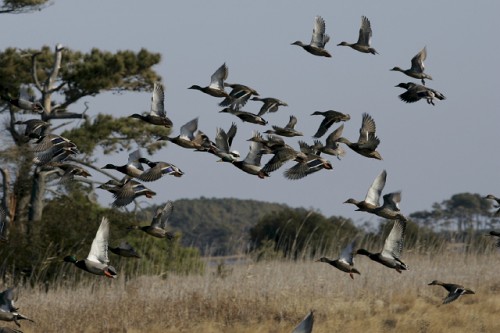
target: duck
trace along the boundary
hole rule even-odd
[[[379,53],[373,48],[370,46],[372,34],[372,31],[370,22],[368,18],[362,15],[361,22],[361,28],[360,26],[358,41],[352,44],[344,41],[338,44],[338,46],[348,46],[360,52],[365,53],[370,53],[374,55]]]
[[[258,92],[254,89],[248,86],[242,84],[238,84],[224,83],[224,86],[232,88],[231,92],[230,92],[228,97],[226,97],[223,101],[219,103],[219,106],[224,107],[229,107],[232,109],[238,110],[245,105],[251,96],[260,96]]]
[[[357,250],[356,254],[368,256],[372,260],[395,270],[400,274],[404,270],[408,270],[408,267],[400,258],[403,248],[406,225],[406,221],[395,220],[392,228],[386,239],[382,252],[378,253],[372,253],[362,248]]]
[[[353,204],[357,207],[357,211],[362,211],[370,213],[386,219],[407,221],[407,218],[402,214],[400,212],[399,204],[401,200],[401,193],[400,191],[387,194],[383,196],[383,205],[379,204],[381,192],[385,186],[387,175],[386,170],[383,170],[375,179],[371,185],[363,201],[358,201],[352,198],[347,199],[344,203]]]
[[[315,18],[312,36],[311,42],[309,44],[305,44],[300,41],[295,41],[290,45],[296,45],[301,47],[307,52],[316,56],[328,57],[332,57],[330,53],[325,49],[326,44],[328,43],[330,39],[329,35],[325,33],[326,27],[324,19],[320,16],[316,16]]]
[[[212,143],[209,152],[219,157],[221,159],[217,162],[226,162],[230,163],[239,159],[240,155],[238,151],[234,150],[230,150],[231,148],[232,142],[237,131],[237,125],[233,122],[231,126],[226,133],[222,128],[217,128],[216,131],[215,143]]]
[[[498,198],[492,194],[488,194],[485,198],[486,199],[495,201],[495,205],[492,207],[496,209],[496,212],[494,214],[495,218],[496,216],[500,216],[500,198]]]
[[[351,142],[347,139],[343,137],[338,138],[338,142],[346,144],[350,149],[363,156],[380,160],[382,160],[382,156],[376,150],[380,142],[379,138],[375,136],[376,129],[376,125],[374,120],[368,113],[363,113],[362,118],[362,125],[360,129],[360,134],[359,138],[357,142]]]
[[[33,160],[34,163],[41,166],[53,162],[60,162],[65,160],[71,155],[79,154],[79,151],[76,145],[68,139],[64,137],[57,135],[53,134],[49,134],[39,138],[35,143],[31,150],[35,154],[35,158]]]
[[[106,190],[111,193],[116,193],[120,187],[122,187],[129,178],[125,178],[120,181],[115,179],[111,179],[106,182],[101,184],[102,185],[97,186],[97,188]]]
[[[28,119],[30,120],[20,121],[16,121],[15,124],[18,125],[26,125],[24,133],[25,136],[30,138],[31,139],[37,139],[43,136],[43,134],[46,128],[48,128],[51,124],[42,120],[38,119]]]
[[[206,146],[211,142],[204,133],[199,130],[197,132],[198,124],[198,117],[196,117],[182,126],[181,126],[179,135],[175,137],[162,136],[157,140],[166,140],[171,142],[179,146],[187,149],[206,150]]]
[[[134,180],[128,179],[122,184],[124,185],[119,185],[114,188],[107,190],[113,193],[115,199],[112,205],[114,207],[121,207],[125,206],[129,204],[138,197],[142,196],[146,196],[146,198],[152,198],[157,193],[145,187],[142,183]]]
[[[417,79],[421,79],[422,84],[425,85],[425,79],[433,80],[432,77],[424,72],[425,67],[424,62],[427,56],[427,51],[425,46],[421,51],[416,54],[411,60],[411,68],[404,70],[397,66],[392,68],[391,71],[398,71],[403,73],[409,76]]]
[[[320,153],[311,146],[306,143],[302,141],[299,141],[300,151],[305,154],[306,158],[305,160],[301,160],[291,168],[285,170],[284,175],[286,179],[293,180],[298,180],[323,169],[329,170],[333,169],[331,162],[321,157],[320,158]]]
[[[289,122],[284,126],[286,127],[279,127],[274,125],[272,126],[273,130],[268,130],[264,133],[269,134],[273,134],[287,137],[302,136],[303,136],[303,133],[299,131],[295,130],[295,126],[297,123],[297,119],[295,116],[291,115],[289,119]]]
[[[490,231],[487,235],[487,236],[498,237],[498,239],[496,239],[496,241],[495,245],[500,248],[500,232],[494,231]]]
[[[314,312],[312,309],[303,320],[296,326],[292,332],[293,333],[312,333],[312,331],[314,323]]]
[[[369,188],[364,200],[362,201],[358,201],[351,198],[344,202],[345,203],[353,204],[357,206],[357,211],[369,211],[379,207],[380,200],[380,196],[384,187],[386,182],[387,174],[386,170],[383,170],[374,180]]]
[[[272,113],[273,112],[277,112],[279,108],[279,106],[288,106],[288,104],[276,98],[268,97],[264,98],[256,97],[252,97],[250,100],[263,102],[263,104],[258,114],[260,116],[268,112]]]
[[[168,200],[163,207],[158,207],[150,225],[142,226],[133,225],[128,228],[130,230],[141,230],[146,233],[154,237],[159,238],[166,238],[170,240],[174,238],[174,235],[166,230],[167,222],[173,211],[173,202]]]
[[[45,166],[49,164],[63,162],[67,160],[73,155],[79,154],[79,152],[76,148],[68,147],[62,147],[52,152],[54,153],[50,155],[45,154],[41,157],[37,156],[33,159],[33,163],[39,166]]]
[[[229,113],[234,115],[241,119],[243,122],[247,122],[256,124],[261,125],[266,125],[267,121],[260,116],[246,111],[242,111],[230,108],[225,108],[218,112],[223,113]]]
[[[335,123],[343,121],[347,121],[351,118],[349,114],[344,114],[340,112],[332,110],[326,111],[315,111],[310,115],[320,115],[325,116],[319,127],[317,131],[313,137],[315,138],[319,138],[324,135],[331,126]]]
[[[449,283],[445,283],[438,280],[433,280],[432,282],[427,285],[439,285],[445,288],[449,293],[443,300],[443,304],[447,304],[458,299],[461,295],[470,294],[476,294],[473,290],[466,288],[461,285]]]
[[[100,169],[111,169],[116,170],[130,177],[135,178],[139,177],[144,171],[143,167],[139,160],[142,156],[139,149],[130,153],[129,155],[127,164],[119,166],[112,164],[107,164]]]
[[[40,102],[34,102],[27,99],[21,97],[13,99],[8,97],[2,96],[1,99],[20,109],[33,112],[40,113],[38,114],[44,113],[45,110]]]
[[[421,99],[425,99],[428,104],[434,105],[434,99],[443,100],[447,99],[443,94],[436,90],[427,87],[423,85],[416,84],[412,82],[405,83],[400,83],[394,87],[398,87],[408,90],[398,96],[403,101],[407,103],[413,103],[418,101]]]
[[[339,139],[342,135],[344,127],[343,123],[335,130],[331,134],[327,136],[326,141],[324,146],[320,140],[314,140],[313,148],[318,151],[322,153],[330,155],[335,156],[340,160],[346,153],[339,143]]]
[[[280,137],[275,135],[267,134],[266,139],[265,139],[259,131],[254,131],[252,137],[246,141],[257,142],[258,142],[262,144],[261,152],[264,154],[273,154],[275,150],[280,148],[286,145],[284,140]]]
[[[145,115],[137,114],[133,114],[128,117],[139,119],[153,125],[163,126],[169,128],[173,126],[172,121],[167,117],[166,112],[164,106],[164,86],[159,82],[155,82],[152,95],[151,102],[150,112]]]
[[[352,280],[354,278],[353,274],[361,274],[354,266],[354,253],[355,241],[351,242],[342,250],[339,258],[332,260],[326,257],[322,257],[315,262],[325,262],[342,271],[348,273]]]
[[[49,167],[59,169],[63,172],[59,181],[60,184],[64,184],[70,181],[74,180],[74,176],[79,176],[85,178],[92,176],[87,170],[82,167],[69,163],[56,162],[47,163]]]
[[[76,144],[75,144],[65,137],[54,134],[49,134],[41,137],[36,141],[34,147],[33,145],[32,151],[36,153],[43,152],[47,151],[47,150],[61,147],[65,146],[72,147],[76,147]]]
[[[117,272],[115,268],[109,265],[108,252],[109,224],[109,220],[105,217],[103,217],[94,239],[93,239],[90,251],[86,259],[78,260],[72,255],[65,256],[63,260],[66,262],[72,263],[77,267],[92,274],[105,276],[109,278],[117,278]]]
[[[164,175],[172,175],[176,177],[181,177],[185,173],[174,165],[170,163],[159,161],[157,162],[153,162],[148,159],[142,157],[138,159],[138,162],[148,165],[150,168],[142,173],[137,177],[140,180],[148,182],[154,181],[160,179]]]
[[[193,85],[187,89],[193,89],[201,91],[204,93],[217,98],[225,97],[229,97],[229,94],[225,90],[224,86],[224,82],[228,76],[228,69],[225,63],[224,63],[212,74],[211,79],[210,86],[202,87],[198,85]]]
[[[19,327],[21,326],[18,320],[25,320],[29,321],[34,322],[33,320],[17,312],[18,308],[14,306],[14,302],[15,288],[9,288],[0,293],[0,321],[13,321]]]
[[[393,220],[395,219],[405,221],[409,220],[400,212],[399,204],[401,201],[402,191],[393,192],[383,195],[383,205],[376,208],[370,212],[382,218]]]
[[[123,241],[116,247],[108,247],[109,251],[115,254],[123,257],[134,258],[141,258],[141,257],[133,247],[128,242],[124,241]]]
[[[247,155],[244,160],[239,160],[231,162],[234,166],[248,174],[255,175],[262,179],[269,177],[269,173],[262,170],[261,164],[262,150],[263,144],[259,142],[252,141],[249,148]]]
[[[308,158],[306,154],[301,151],[297,151],[287,144],[283,144],[282,146],[273,146],[272,151],[273,157],[268,161],[262,169],[264,172],[269,173],[277,170],[288,161],[293,160],[299,162],[307,162]]]

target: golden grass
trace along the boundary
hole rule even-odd
[[[113,281],[97,276],[92,284],[73,287],[60,286],[46,292],[40,288],[19,287],[20,294],[17,303],[21,313],[33,318],[37,323],[22,322],[23,332],[135,333],[144,332],[168,332],[243,333],[266,332],[275,333],[290,332],[310,309],[314,309],[316,318],[313,332],[411,332],[428,333],[457,332],[500,332],[500,282],[497,265],[499,258],[493,255],[470,256],[447,254],[434,257],[408,255],[404,258],[411,270],[401,274],[372,262],[367,257],[357,258],[356,265],[362,274],[351,281],[348,275],[326,264],[311,261],[299,262],[266,262],[237,265],[226,278],[217,277],[215,268],[200,276],[143,277],[127,281],[123,276]],[[440,305],[447,292],[443,287],[426,285],[434,279],[462,284],[476,291],[476,295],[466,295],[447,305]],[[7,322],[4,326],[15,326]]]

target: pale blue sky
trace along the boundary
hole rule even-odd
[[[349,150],[342,161],[329,157],[335,169],[317,173],[295,182],[281,176],[287,165],[264,180],[246,174],[228,164],[216,163],[213,155],[197,153],[172,145],[156,153],[151,159],[173,162],[187,174],[181,178],[168,177],[147,185],[159,194],[150,202],[159,203],[180,198],[215,197],[251,198],[315,208],[327,215],[340,215],[359,220],[377,220],[366,213],[354,212],[354,206],[341,204],[349,197],[362,199],[375,176],[385,169],[388,173],[386,191],[403,190],[402,211],[406,214],[431,207],[432,203],[446,199],[457,192],[500,193],[498,143],[497,129],[500,122],[498,95],[498,43],[492,42],[500,26],[497,18],[500,8],[499,1],[457,2],[422,1],[416,2],[372,1],[219,1],[135,1],[114,0],[56,1],[53,6],[33,14],[1,15],[0,28],[3,33],[0,47],[36,48],[61,43],[71,49],[87,52],[94,47],[110,51],[145,48],[162,54],[163,60],[155,69],[161,75],[166,86],[166,106],[168,115],[174,122],[173,135],[177,135],[181,125],[198,116],[200,129],[213,138],[217,125],[227,129],[234,120],[239,129],[233,145],[244,157],[248,149],[247,140],[256,128],[262,131],[269,128],[242,122],[228,114],[219,114],[218,99],[187,88],[193,84],[208,85],[211,74],[225,61],[230,70],[227,82],[243,83],[254,88],[264,97],[278,97],[290,105],[264,117],[272,124],[284,126],[292,113],[298,118],[297,128],[307,135],[301,139],[310,142],[322,118],[310,115],[313,111],[333,109],[351,115],[351,120],[345,124],[344,136],[352,140],[357,138],[363,112],[369,113],[375,118],[383,161],[367,159]],[[401,73],[388,71],[395,66],[409,68],[411,58],[426,45],[428,52],[425,71],[435,78],[427,84],[445,94],[448,99],[432,106],[422,101],[408,106],[396,97],[404,90],[393,87],[400,82],[416,81]],[[128,93],[123,95],[106,94],[84,99],[90,103],[89,116],[103,113],[126,116],[149,108],[149,94]],[[315,15],[323,16],[331,42],[326,46],[333,58],[314,57],[291,43],[297,40],[309,42]],[[336,45],[342,41],[356,42],[362,14],[370,19],[373,31],[372,46],[381,54],[374,56]],[[98,161],[103,165],[109,161],[119,164],[127,159],[126,152]],[[262,103],[249,102],[244,110],[257,112]],[[99,193],[99,201],[109,203],[109,193]],[[81,102],[73,111],[84,110]],[[296,146],[296,139],[289,139],[290,144]]]

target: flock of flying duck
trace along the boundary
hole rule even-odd
[[[374,119],[367,113],[363,113],[358,141],[352,142],[342,136],[344,123],[327,135],[324,145],[320,140],[334,124],[350,120],[350,115],[332,110],[311,113],[323,117],[311,145],[300,140],[298,150],[287,144],[283,137],[303,136],[302,132],[295,129],[297,118],[291,115],[288,123],[283,127],[275,125],[265,132],[266,137],[256,130],[250,140],[250,147],[245,159],[240,160],[239,152],[230,149],[238,128],[234,122],[227,131],[221,128],[216,128],[215,141],[211,141],[207,135],[198,129],[198,117],[181,126],[179,135],[172,137],[159,137],[183,148],[206,152],[218,157],[220,162],[230,163],[242,171],[260,178],[265,178],[289,161],[297,162],[283,173],[285,177],[292,180],[300,179],[323,169],[332,169],[332,163],[320,154],[335,156],[339,159],[345,155],[342,143],[364,157],[382,160],[381,154],[376,150],[380,143]],[[373,253],[363,249],[356,249],[356,240],[347,245],[336,260],[323,257],[316,261],[327,263],[349,274],[351,278],[360,273],[354,266],[353,258],[357,254],[365,256],[400,273],[409,268],[400,258],[402,252],[407,218],[400,211],[401,192],[385,194],[380,206],[380,197],[386,182],[387,173],[384,169],[375,179],[363,200],[348,199],[345,203],[356,205],[358,211],[362,211],[395,221],[381,252]],[[225,63],[212,74],[209,86],[192,85],[189,89],[197,90],[214,97],[224,99],[218,104],[223,108],[220,112],[238,117],[241,121],[263,126],[269,123],[262,117],[267,113],[277,112],[286,103],[276,98],[261,98],[257,91],[245,85],[227,83],[228,69]],[[172,163],[160,161],[153,162],[143,157],[138,149],[131,153],[126,164],[120,165],[108,164],[101,169],[113,169],[126,176],[121,180],[111,180],[98,187],[112,193],[115,199],[113,207],[122,207],[131,203],[139,196],[150,198],[156,194],[141,183],[155,181],[167,175],[181,177],[184,173]],[[35,155],[34,162],[39,168],[56,171],[62,183],[72,180],[75,176],[89,177],[90,173],[72,161],[72,156],[79,153],[77,146],[68,139],[58,135],[44,133],[50,124],[38,119],[32,119],[15,123],[26,127],[24,133],[29,140],[36,140],[31,149]],[[86,259],[78,260],[73,256],[65,256],[64,261],[72,263],[87,272],[112,278],[117,276],[117,270],[109,264],[108,251],[127,257],[140,257],[126,241],[115,248],[108,247],[109,221],[103,217]],[[396,86],[407,90],[398,97],[407,104],[423,99],[434,106],[434,99],[445,100],[444,94],[425,86],[425,80],[432,80],[431,76],[424,72],[424,62],[428,53],[425,47],[411,59],[411,68],[405,70],[398,67],[392,68],[420,81],[422,85],[413,82],[401,83]],[[130,116],[154,125],[170,128],[174,125],[166,114],[164,106],[164,86],[156,81],[152,95],[150,112],[146,114],[134,114]],[[325,22],[322,17],[316,15],[311,42],[307,44],[297,40],[293,44],[316,56],[332,57],[325,47],[331,38],[325,33]],[[171,201],[158,209],[150,225],[129,227],[141,230],[155,237],[171,239],[173,235],[166,231],[167,220],[174,209]],[[340,42],[338,46],[347,46],[357,51],[375,55],[379,53],[370,45],[372,34],[370,21],[363,15],[357,43]],[[18,320],[29,319],[18,313],[13,304],[14,290],[10,288],[0,294],[0,320],[13,321],[19,326]],[[472,290],[459,285],[446,283],[435,280],[428,285],[442,285],[449,293],[442,303],[449,303],[464,294],[474,294]],[[19,98],[7,100],[20,109],[36,112],[44,111],[40,104]],[[293,333],[312,332],[314,316],[311,311],[295,329]],[[264,103],[257,114],[241,110],[249,100]],[[261,157],[266,154],[273,155],[266,164],[261,165]],[[488,199],[500,200],[489,194]],[[493,231],[491,236],[500,236]]]

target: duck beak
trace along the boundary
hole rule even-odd
[[[112,275],[111,272],[110,274],[108,270],[105,270],[104,273],[106,277],[111,278],[116,278],[116,275]]]

